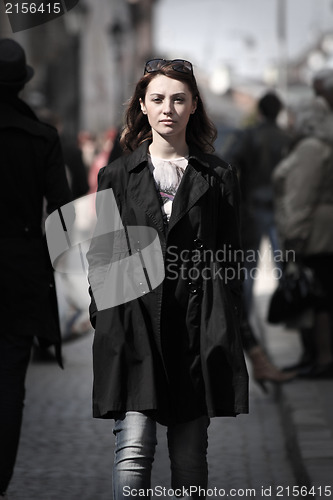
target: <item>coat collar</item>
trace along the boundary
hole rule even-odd
[[[26,103],[25,103],[18,98],[12,98],[6,102],[2,99],[0,99],[0,129],[11,128],[22,129],[32,135],[43,136],[43,130],[40,125],[40,123],[36,116]]]
[[[144,209],[147,214],[159,231],[164,232],[164,227],[162,213],[159,199],[154,182],[153,177],[147,165],[148,161],[148,149],[150,142],[145,140],[128,158],[128,163],[127,167],[130,172],[138,174],[130,177],[129,192],[133,200]],[[190,148],[189,162],[177,191],[173,204],[172,212],[168,228],[169,232],[177,223],[209,188],[209,184],[202,174],[200,167],[209,168],[209,164],[202,153],[194,147]]]
[[[135,169],[143,163],[148,161],[148,149],[151,142],[149,140],[145,140],[129,157],[128,170],[131,171]],[[190,145],[189,150],[189,162],[190,164],[192,159],[192,161],[200,163],[203,167],[209,168],[209,164],[205,157],[205,154],[200,151],[195,145]]]

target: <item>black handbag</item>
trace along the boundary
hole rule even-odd
[[[307,309],[312,307],[315,301],[323,296],[321,288],[312,269],[299,263],[292,262],[288,264],[284,270],[277,287],[271,297],[268,310],[267,321],[272,324],[277,324],[289,321]]]

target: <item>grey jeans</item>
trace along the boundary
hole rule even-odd
[[[151,473],[157,441],[156,436],[156,422],[149,417],[139,412],[127,412],[122,414],[115,420],[114,433],[116,437],[113,473],[113,486],[114,500],[118,500],[135,496],[144,496],[148,498],[152,497],[151,480]],[[171,488],[168,492],[175,493],[168,498],[185,497],[191,499],[199,498],[198,494],[200,490],[200,499],[204,498],[203,491],[206,491],[208,478],[207,453],[208,440],[207,431],[209,423],[209,417],[202,417],[185,423],[170,425],[167,429],[167,437],[171,469]]]

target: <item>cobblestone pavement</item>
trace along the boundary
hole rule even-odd
[[[251,368],[249,364],[250,380],[250,414],[236,417],[212,419],[209,431],[209,498],[231,497],[236,498],[301,498],[320,499],[333,497],[333,380],[312,381],[296,380],[279,388],[270,386],[268,394],[263,394],[251,379]],[[91,417],[91,396],[92,376],[91,355],[92,333],[64,346],[65,370],[60,370],[56,365],[32,363],[28,370],[26,405],[19,454],[14,476],[9,491],[11,500],[112,500],[111,474],[113,458],[112,421],[96,420]],[[255,285],[256,313],[252,319],[259,337],[273,361],[279,366],[286,366],[298,360],[301,349],[297,333],[278,326],[272,327],[265,322],[268,299],[275,285],[272,279],[272,265],[266,260],[263,264],[261,274]],[[168,489],[170,475],[164,427],[158,427],[158,445],[153,469],[152,486]]]
[[[289,383],[276,388],[275,392],[282,419],[283,428],[288,451],[300,491],[302,486],[304,495],[307,490],[309,499],[333,498],[333,380],[296,379]],[[281,367],[292,364],[299,359],[302,351],[299,336],[296,330],[286,329],[280,326],[271,326],[264,322],[267,309],[269,295],[264,294],[257,298],[257,312],[259,319],[259,328],[262,332],[262,340],[276,365]],[[291,496],[297,496],[297,492]]]
[[[54,363],[32,363],[28,370],[26,403],[20,449],[14,476],[9,492],[11,500],[111,500],[111,474],[113,455],[112,421],[97,420],[91,418],[91,394],[92,376],[91,355],[92,333],[80,339],[64,345],[65,369],[61,370]],[[225,489],[225,496],[234,494],[233,489],[237,490],[236,498],[247,496],[259,498],[264,497],[262,489],[272,488],[270,498],[278,498],[277,493],[296,484],[286,448],[278,409],[273,390],[266,396],[251,382],[251,407],[249,415],[242,415],[235,418],[222,418],[212,419],[209,431],[209,493],[211,498],[220,498]],[[164,427],[158,429],[158,444],[153,471],[153,486],[169,488],[169,468]],[[215,495],[214,488],[221,491]]]

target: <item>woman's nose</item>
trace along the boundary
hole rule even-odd
[[[172,113],[172,106],[170,101],[166,100],[165,100],[164,104],[163,113],[168,115]]]

